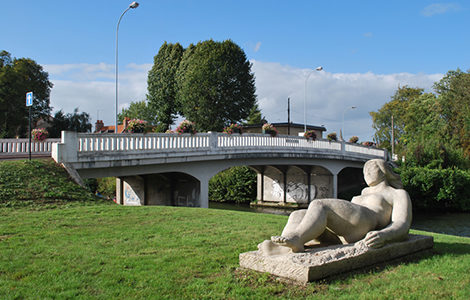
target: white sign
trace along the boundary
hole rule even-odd
[[[26,106],[28,107],[33,105],[33,92],[30,92],[26,93]]]

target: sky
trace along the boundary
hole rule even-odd
[[[220,41],[231,39],[245,51],[256,79],[257,99],[263,115],[270,122],[287,122],[287,98],[291,103],[291,122],[327,127],[327,133],[343,131],[345,139],[355,135],[362,141],[372,140],[374,132],[369,112],[378,110],[389,100],[399,86],[420,87],[431,93],[433,83],[440,80],[449,70],[470,70],[470,1],[430,1],[422,0],[358,1],[334,0],[330,1],[206,0],[140,0],[138,8],[127,11],[121,21],[119,29],[119,110],[128,106],[131,101],[146,100],[148,72],[162,42],[179,43],[186,47],[191,44],[210,39]],[[132,1],[116,0],[75,1],[69,0],[0,0],[0,26],[3,30],[0,36],[0,50],[7,50],[14,58],[28,57],[43,66],[54,86],[51,92],[51,104],[54,112],[60,110],[70,114],[75,107],[90,114],[93,123],[100,118],[107,125],[114,125],[115,95],[116,28],[119,18]],[[317,66],[323,66],[323,71],[314,71]]]

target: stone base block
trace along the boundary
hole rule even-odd
[[[369,248],[361,241],[354,244],[341,245],[337,245],[321,248],[309,249],[302,253],[290,253],[281,255],[265,256],[259,251],[244,252],[239,255],[240,266],[244,268],[255,270],[261,272],[266,272],[281,277],[290,279],[301,283],[305,283],[324,278],[333,275],[338,274],[384,262],[428,250],[433,248],[433,238],[429,236],[414,235],[410,235],[407,241],[392,243],[378,249]]]

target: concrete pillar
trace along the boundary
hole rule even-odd
[[[199,178],[200,183],[200,187],[199,202],[200,207],[204,208],[208,208],[209,206],[209,178],[203,177],[205,178]]]
[[[339,174],[335,173],[333,175],[333,198],[337,198],[338,196],[338,175]]]

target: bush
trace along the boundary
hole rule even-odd
[[[38,129],[33,129],[31,132],[32,140],[40,142],[46,140],[49,134],[47,130],[44,128],[36,128]]]
[[[256,172],[245,166],[234,167],[221,172],[214,176],[209,182],[209,198],[211,201],[222,202],[249,203],[256,199],[257,179]]]
[[[304,137],[309,140],[316,140],[317,136],[314,130],[309,130],[304,133]]]
[[[137,119],[133,119],[128,122],[128,127],[127,125],[126,131],[130,133],[141,133],[145,132],[146,126],[147,126],[147,122],[143,120]]]
[[[230,125],[224,128],[223,131],[223,132],[228,134],[230,135],[235,133],[242,134],[243,127],[241,125],[237,124],[230,124]]]
[[[327,136],[327,139],[330,141],[337,141],[337,134],[335,132],[331,132],[333,133],[329,133]]]
[[[196,128],[195,123],[192,122],[187,120],[183,120],[177,128],[176,130],[178,134],[188,133],[192,134],[196,134]]]
[[[274,137],[275,136],[279,133],[278,132],[276,128],[271,124],[269,123],[267,123],[262,126],[262,132],[265,134],[269,134]]]
[[[349,143],[357,143],[359,139],[357,136],[353,136],[349,139]]]
[[[470,171],[466,171],[458,169],[433,169],[422,167],[400,167],[397,171],[400,175],[405,189],[410,195],[413,204],[413,208],[417,210],[447,210],[470,211]]]

